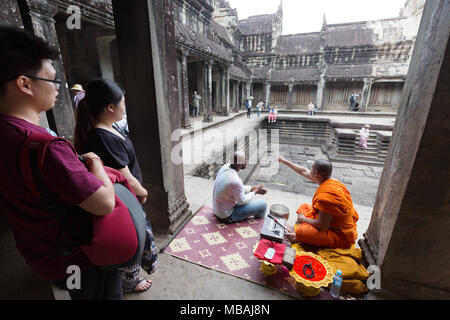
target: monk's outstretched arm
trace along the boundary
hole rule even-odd
[[[322,231],[327,231],[330,227],[332,220],[332,215],[319,210],[319,214],[318,219],[310,219],[300,214],[297,221],[299,224],[302,223],[307,223],[313,226]]]
[[[306,168],[293,163],[285,159],[284,157],[280,156],[279,157],[279,162],[286,165],[288,167],[297,173],[310,180],[314,182],[319,182],[311,176],[310,170]]]

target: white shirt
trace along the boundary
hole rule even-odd
[[[369,137],[370,133],[369,129],[363,128],[360,131],[360,135],[363,139],[367,140]]]
[[[251,192],[251,186],[244,186],[244,185],[236,170],[230,168],[230,164],[225,164],[219,171],[216,177],[213,194],[213,211],[215,215],[221,219],[225,219],[229,217],[233,209],[237,204],[244,205],[250,202],[255,197],[255,192]]]

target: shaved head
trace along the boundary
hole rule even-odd
[[[242,169],[245,169],[247,164],[246,157],[245,153],[238,151],[234,153],[233,161],[230,166],[238,171]]]
[[[319,159],[314,162],[314,166],[317,173],[323,180],[323,181],[327,180],[331,177],[332,171],[333,170],[332,165],[330,161],[325,159]]]

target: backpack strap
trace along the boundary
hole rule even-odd
[[[63,250],[61,243],[62,232],[65,227],[68,213],[66,209],[68,208],[54,201],[55,196],[48,188],[43,180],[42,173],[45,154],[50,143],[57,141],[65,141],[71,148],[75,154],[77,154],[73,145],[68,141],[62,138],[54,137],[48,134],[34,133],[27,137],[23,143],[20,156],[20,163],[21,171],[25,185],[32,193],[35,197],[40,199],[45,207],[56,215],[60,221],[60,224],[56,241],[55,251],[59,255],[69,255],[71,250]]]
[[[50,134],[33,133],[27,137],[23,143],[20,156],[20,166],[24,182],[28,189],[38,198],[42,198],[42,190],[45,189],[45,184],[42,177],[43,164],[46,151],[49,145],[54,141],[64,141],[69,145],[76,155],[77,154],[73,145],[65,139],[51,136]]]

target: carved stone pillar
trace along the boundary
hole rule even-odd
[[[183,128],[191,128],[190,120],[189,91],[188,68],[188,59],[189,53],[186,49],[182,51],[181,63],[182,89],[181,87],[182,95],[182,101],[181,126]]]
[[[205,93],[205,100],[207,101],[206,105],[206,109],[203,122],[211,122],[213,121],[212,112],[212,101],[213,103],[212,97],[213,93],[212,86],[212,69],[214,62],[211,60],[207,62],[206,67],[206,72],[207,76],[205,78],[205,84],[206,88]]]
[[[234,91],[235,93],[234,110],[236,112],[238,112],[240,106],[239,97],[239,83],[238,81],[236,82],[235,83]]]
[[[206,92],[205,79],[206,74],[205,69],[205,63],[203,62],[199,62],[195,64],[196,66],[197,81],[196,82],[197,90],[202,99],[200,100],[199,107],[199,115],[203,115],[205,113],[206,97],[205,90]]]
[[[362,90],[361,104],[360,106],[362,111],[366,111],[370,99],[370,95],[372,84],[374,83],[374,79],[372,78],[365,78],[364,81],[363,92]]]
[[[287,108],[288,110],[292,109],[293,92],[294,87],[294,83],[290,82],[292,83],[289,83],[288,88],[289,88],[288,95]]]
[[[326,84],[324,79],[322,79],[318,82],[317,87],[317,97],[316,106],[320,109],[322,109],[324,105],[324,100],[323,102],[326,85]]]
[[[246,83],[246,90],[247,94],[246,99],[248,99],[252,94],[252,82],[250,81]]]
[[[271,84],[267,82],[265,84],[265,95],[266,105],[269,106],[270,106],[271,92],[270,93],[271,88]]]
[[[57,36],[54,17],[58,12],[57,7],[48,1],[36,0],[26,0],[21,7],[23,22],[25,29],[43,38],[53,46],[60,50],[59,42]],[[49,127],[56,132],[58,136],[63,137],[69,140],[73,140],[73,134],[75,121],[70,94],[66,84],[60,87],[57,101],[54,108],[46,112],[46,116],[48,121]],[[57,77],[65,83],[67,83],[62,59],[61,57],[53,62],[54,67],[57,73]],[[41,124],[45,124],[46,122],[42,114]]]
[[[222,101],[220,114],[225,116],[229,116],[230,102],[230,82],[229,69],[228,67],[224,67],[224,68],[221,72],[221,103]]]
[[[241,110],[243,109],[245,105],[246,95],[246,83],[241,83],[241,97],[240,101],[239,110]]]
[[[149,191],[150,198],[145,207],[149,219],[155,232],[162,233],[175,233],[191,215],[184,191],[184,171],[182,159],[182,150],[176,157],[172,158],[172,150],[179,147],[180,141],[172,141],[172,133],[179,128],[180,119],[177,86],[175,35],[173,15],[173,4],[171,0],[133,2],[120,0],[112,0],[117,39],[127,101],[127,115],[132,131],[130,132],[142,170],[144,185]]]

